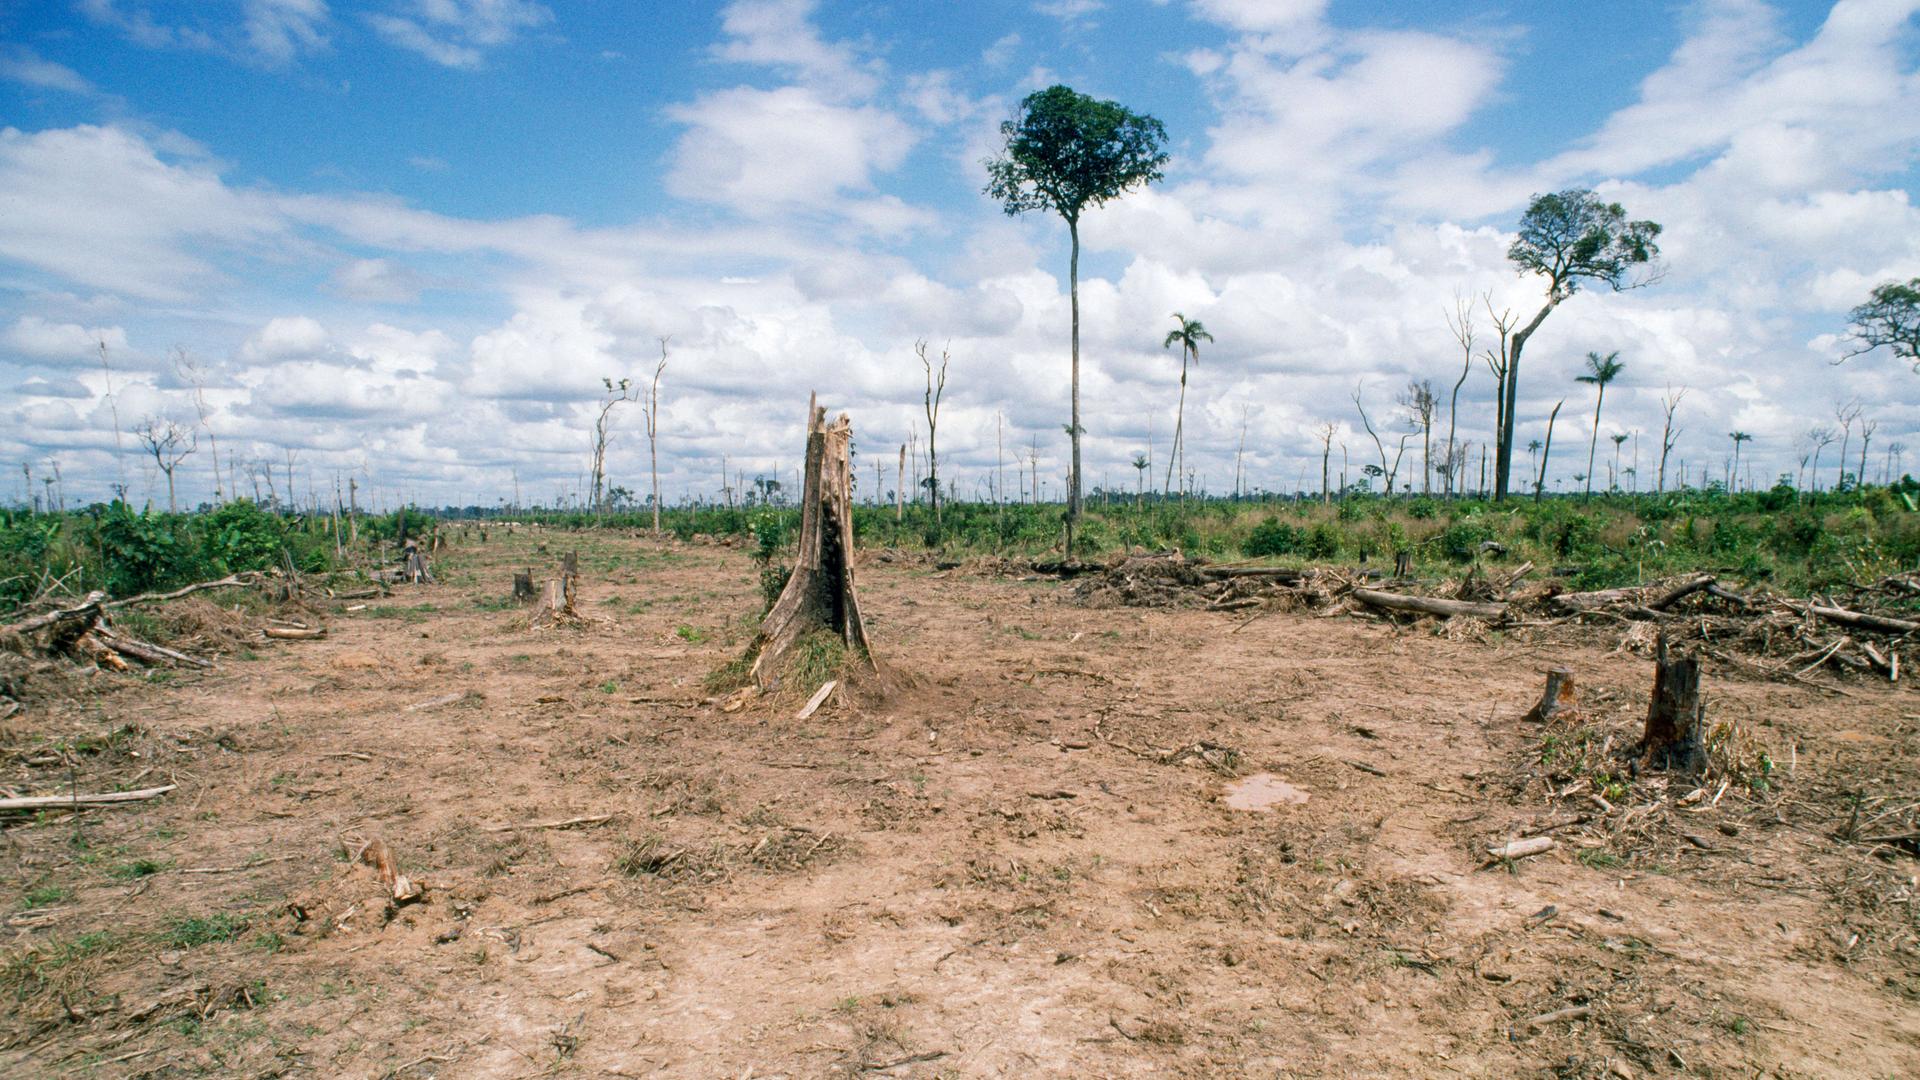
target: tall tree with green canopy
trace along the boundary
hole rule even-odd
[[[1633,276],[1636,267],[1652,267],[1659,253],[1656,241],[1662,227],[1653,221],[1630,221],[1620,203],[1603,203],[1591,190],[1574,189],[1533,197],[1522,219],[1518,235],[1507,255],[1523,274],[1540,274],[1547,279],[1546,302],[1530,322],[1513,332],[1510,344],[1500,423],[1496,441],[1495,500],[1506,497],[1511,466],[1520,359],[1524,346],[1550,313],[1588,282],[1602,282],[1617,291],[1650,283],[1658,274]]]
[[[1005,145],[1000,155],[984,162],[989,177],[984,193],[1000,201],[1009,217],[1033,210],[1056,211],[1068,224],[1071,244],[1069,279],[1072,320],[1071,355],[1071,469],[1066,522],[1068,554],[1072,555],[1073,530],[1081,510],[1081,434],[1079,386],[1078,224],[1084,211],[1163,178],[1165,127],[1155,118],[1135,113],[1115,102],[1096,100],[1060,84],[1025,97],[1016,116],[1000,125]]]
[[[1617,350],[1604,357],[1590,351],[1586,357],[1587,374],[1577,376],[1575,381],[1596,386],[1597,390],[1595,419],[1590,439],[1590,448],[1585,494],[1590,497],[1597,439],[1606,386],[1620,374],[1625,366],[1618,360],[1619,354]]]
[[[1189,361],[1196,366],[1200,341],[1212,343],[1214,339],[1200,321],[1187,319],[1182,313],[1174,312],[1171,317],[1178,323],[1178,329],[1168,332],[1163,344],[1163,348],[1171,348],[1178,344],[1182,350],[1182,362],[1179,400],[1176,416],[1176,426],[1167,477],[1166,492],[1170,493],[1176,467],[1184,480],[1185,473],[1183,427],[1184,398],[1187,385]]]
[[[1890,348],[1896,358],[1912,364],[1916,373],[1920,373],[1920,277],[1904,283],[1888,282],[1873,288],[1868,301],[1850,311],[1850,337],[1856,346],[1845,358],[1862,354],[1884,346]]]

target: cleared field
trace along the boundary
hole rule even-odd
[[[1063,585],[862,556],[862,602],[892,693],[856,708],[837,697],[804,722],[785,699],[723,712],[705,680],[744,648],[761,608],[758,569],[740,549],[608,536],[498,533],[440,558],[440,583],[327,606],[325,640],[259,643],[213,670],[157,682],[100,676],[5,722],[6,781],[21,790],[179,787],[144,803],[17,821],[4,829],[8,916],[0,1069],[5,1075],[487,1077],[570,1076],[1911,1076],[1920,1072],[1920,929],[1912,853],[1871,839],[1920,792],[1920,705],[1907,680],[1859,679],[1831,688],[1741,679],[1708,663],[1709,720],[1733,720],[1774,766],[1719,788],[1595,774],[1593,764],[1639,735],[1652,664],[1580,630],[1475,635],[1351,618],[1077,606]],[[512,574],[578,543],[584,626],[537,630],[506,599]],[[1553,730],[1521,720],[1555,664],[1580,676],[1582,724]],[[402,905],[355,855],[379,839],[424,894]],[[1531,834],[1557,838],[1544,856],[1491,860],[1486,849]]]

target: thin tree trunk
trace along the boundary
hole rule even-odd
[[[1604,384],[1598,384],[1595,419],[1590,438],[1590,446],[1589,461],[1585,483],[1585,496],[1590,499],[1593,476],[1593,468],[1597,443],[1597,437],[1604,397]]]
[[[1543,447],[1539,473],[1536,482],[1534,498],[1537,503],[1543,496],[1545,475],[1547,471],[1550,456],[1551,440],[1554,424],[1558,412],[1564,403],[1564,399],[1556,404],[1550,416]]]
[[[1508,493],[1517,400],[1517,385],[1521,356],[1526,342],[1559,302],[1550,286],[1548,302],[1527,325],[1514,333],[1511,339],[1507,361],[1503,405],[1504,414],[1496,448],[1495,483],[1494,500],[1503,500]]]
[[[1081,453],[1080,394],[1080,317],[1077,288],[1080,245],[1077,229],[1077,218],[1068,218],[1071,245],[1070,264],[1070,297],[1072,322],[1071,339],[1071,415],[1070,419],[1071,467],[1066,518],[1066,557],[1071,560],[1074,556],[1074,533],[1080,511]]]

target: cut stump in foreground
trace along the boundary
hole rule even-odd
[[[810,394],[801,523],[795,566],[783,590],[764,620],[748,654],[753,658],[751,678],[762,692],[778,689],[795,646],[810,633],[827,630],[845,642],[851,660],[870,669],[874,667],[854,582],[852,505],[851,424],[844,412],[830,425]]]
[[[1700,665],[1697,655],[1670,653],[1664,632],[1657,640],[1655,680],[1642,743],[1642,763],[1649,768],[1700,772],[1707,763],[1702,739],[1705,702],[1700,690]]]
[[[1564,667],[1556,667],[1546,670],[1545,685],[1540,701],[1526,714],[1525,720],[1535,722],[1563,722],[1573,719],[1577,713],[1575,698],[1575,679],[1571,669]]]

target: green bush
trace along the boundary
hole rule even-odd
[[[1307,532],[1299,527],[1284,523],[1271,517],[1255,526],[1241,546],[1242,553],[1248,557],[1257,558],[1291,554],[1303,548]]]

